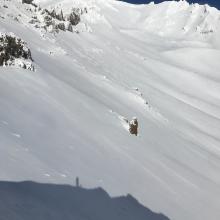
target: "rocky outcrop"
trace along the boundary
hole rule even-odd
[[[7,66],[16,65],[16,64],[21,67],[26,69],[30,69],[33,70],[34,68],[32,64],[31,64],[33,60],[32,58],[30,49],[27,47],[25,42],[19,38],[17,38],[17,37],[5,34],[1,34],[0,37],[0,66]]]
[[[68,31],[73,32],[73,26],[75,26],[79,24],[81,20],[80,16],[84,13],[87,13],[87,9],[73,8],[72,8],[71,12],[67,14],[64,15],[62,9],[59,9],[59,11],[55,9],[53,9],[50,11],[47,9],[40,9],[41,13],[40,11],[41,16],[43,16],[44,22],[43,28],[48,31],[51,32],[59,32],[59,30],[64,31]],[[32,24],[39,23],[38,21],[39,21],[38,17],[36,17],[31,20],[28,22]]]
[[[86,8],[74,7],[68,10],[62,10],[64,9],[60,6],[56,6],[56,8],[49,9],[45,8],[41,8],[40,6],[33,3],[33,0],[22,0],[23,5],[24,4],[30,4],[25,6],[25,10],[32,13],[31,19],[28,22],[33,25],[33,27],[41,29],[43,29],[47,32],[54,33],[54,34],[59,32],[60,31],[78,32],[78,28],[74,27],[77,26],[81,21],[81,19],[82,15],[88,13],[88,9]],[[83,25],[79,26],[79,30],[84,28],[84,23],[82,23],[82,24]]]

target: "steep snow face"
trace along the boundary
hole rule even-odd
[[[29,22],[38,10],[35,11],[35,6],[24,4],[14,1],[0,1],[0,33],[12,32],[26,42],[31,51],[36,72],[32,72],[15,67],[0,67],[0,180],[28,180],[57,183],[72,183],[78,175],[83,186],[88,187],[101,186],[114,196],[129,193],[145,205],[155,211],[162,212],[172,219],[185,220],[220,220],[220,191],[220,134],[220,90],[219,11],[208,6],[190,5],[184,1],[136,6],[116,1],[97,1],[41,0],[36,3],[47,9],[62,9],[65,15],[72,7],[87,8],[89,13],[83,14],[75,32],[63,31],[49,33],[43,28],[37,28]],[[129,134],[128,123],[136,115],[139,125],[137,137]]]

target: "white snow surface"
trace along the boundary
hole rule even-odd
[[[220,61],[220,11],[207,5],[190,4],[185,1],[172,1],[159,4],[137,5],[111,0],[80,0],[76,1],[66,0],[35,0],[43,7],[51,8],[56,6],[62,8],[64,12],[74,6],[88,7],[88,14],[82,16],[82,22],[89,31],[83,31],[78,34],[69,32],[60,32],[56,35],[44,32],[28,23],[33,13],[26,9],[32,6],[22,4],[17,0],[6,1],[0,0],[0,33],[12,32],[25,41],[31,50],[36,73],[16,67],[0,67],[0,180],[16,181],[29,180],[50,183],[62,183],[73,184],[75,177],[79,176],[81,182],[84,187],[94,187],[101,186],[113,196],[130,193],[146,206],[154,211],[161,212],[174,220],[220,220]],[[139,124],[139,133],[137,137],[129,134],[125,120],[130,120],[133,116],[137,117]],[[18,21],[13,18],[18,15]]]

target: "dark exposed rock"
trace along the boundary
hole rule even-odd
[[[14,20],[18,22],[19,22],[19,21],[18,17],[14,17]]]
[[[40,25],[36,24],[33,26],[38,29],[38,28],[42,27]]]
[[[73,32],[73,28],[71,23],[68,23],[67,26],[67,30],[71,32]]]
[[[47,14],[44,18],[44,23],[45,21],[46,26],[48,26],[52,25],[53,21],[52,22],[52,17],[48,15]]]
[[[41,12],[42,15],[46,14],[47,15],[51,13],[46,9],[43,9]],[[40,8],[40,10],[41,10],[41,9]]]
[[[50,13],[49,13],[51,17],[56,18],[57,14],[56,16],[56,12],[54,8]]]
[[[16,58],[20,58],[33,61],[31,54],[31,50],[26,47],[26,43],[20,39],[13,36],[7,35],[0,35],[0,66],[6,65],[4,66],[11,65]]]
[[[28,4],[32,4],[33,2],[33,0],[22,0],[22,4],[25,4],[23,3]]]
[[[57,28],[63,31],[65,31],[66,30],[65,25],[64,23],[59,23],[58,25],[57,23]]]
[[[34,24],[38,22],[34,19],[32,19],[28,22],[31,24]]]
[[[75,26],[80,22],[80,15],[79,15],[74,12],[72,12],[67,18],[68,22],[69,20],[71,24]]]
[[[62,10],[61,10],[59,14],[56,15],[56,19],[61,21],[65,21]]]
[[[60,13],[57,13],[55,9],[53,9],[50,13],[47,9],[46,12],[47,14],[53,18],[58,20],[61,21],[65,21],[64,16],[62,11],[61,9]]]
[[[137,137],[138,131],[138,122],[136,117],[134,117],[129,123],[129,129],[130,133],[136,135]]]

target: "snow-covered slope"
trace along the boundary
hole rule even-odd
[[[220,216],[220,146],[220,62],[220,13],[217,9],[196,4],[190,5],[185,1],[143,5],[137,6],[113,0],[86,0],[71,1],[67,0],[39,0],[34,3],[41,5],[41,10],[35,10],[35,6],[22,4],[17,0],[6,1],[0,0],[0,33],[12,32],[26,42],[31,51],[35,72],[16,67],[0,67],[0,179],[13,181],[28,180],[43,182],[72,184],[76,176],[80,177],[83,186],[90,187],[101,186],[113,196],[130,193],[146,206],[157,212],[162,212],[173,220],[219,220]],[[74,32],[65,31],[51,32],[45,31],[41,12],[42,8],[61,10],[66,16],[72,8],[86,8],[87,13],[82,14],[80,23],[74,28]],[[139,120],[139,136],[130,136],[124,118],[130,120],[135,115]],[[28,22],[36,15],[39,22],[39,28]]]

